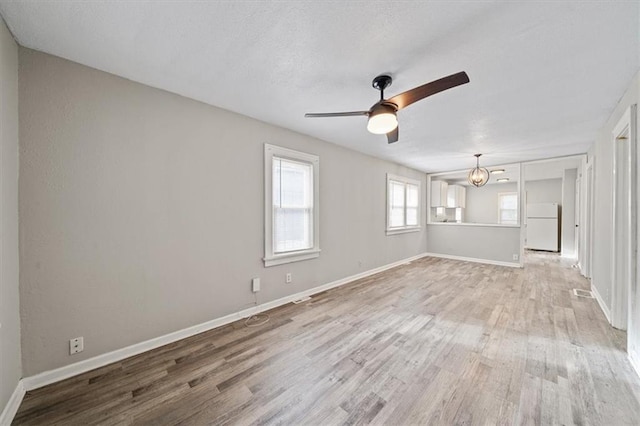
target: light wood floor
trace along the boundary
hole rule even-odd
[[[528,253],[525,270],[430,258],[426,258],[315,296],[307,304],[285,306],[270,312],[271,320],[260,328],[246,328],[241,321],[32,392],[28,392],[15,419],[15,424],[323,424],[586,424],[609,425],[640,424],[640,379],[635,375],[623,352],[625,334],[610,327],[595,300],[573,296],[572,288],[588,289],[588,282],[556,255]]]

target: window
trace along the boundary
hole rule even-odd
[[[420,228],[420,181],[387,174],[387,235],[406,232],[418,231]]]
[[[271,266],[319,257],[318,183],[319,169],[319,158],[313,155],[271,145],[265,143],[265,266]]]
[[[518,196],[516,192],[512,192],[508,193],[498,193],[499,223],[504,224],[518,225]]]

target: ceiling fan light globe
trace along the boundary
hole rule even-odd
[[[396,115],[392,113],[382,113],[370,117],[367,126],[368,131],[374,134],[386,134],[394,130],[398,125],[398,123]]]
[[[398,123],[395,109],[392,106],[384,104],[378,104],[372,108],[369,114],[369,119],[367,125],[367,130],[374,134],[386,134],[392,131],[398,127]]]

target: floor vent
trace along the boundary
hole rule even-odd
[[[589,291],[580,289],[573,289],[574,296],[575,295],[579,297],[592,298],[593,298],[593,294]]]
[[[297,300],[295,300],[292,302],[295,304],[299,304],[305,302],[312,299],[308,296]]]

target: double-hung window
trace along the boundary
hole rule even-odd
[[[271,145],[265,143],[265,266],[270,266],[319,257],[319,209],[318,190],[319,160],[317,156]]]
[[[498,193],[499,224],[518,225],[518,194],[515,192],[510,192],[508,193]]]
[[[387,235],[399,233],[418,231],[420,228],[420,181],[388,174],[387,179]]]

